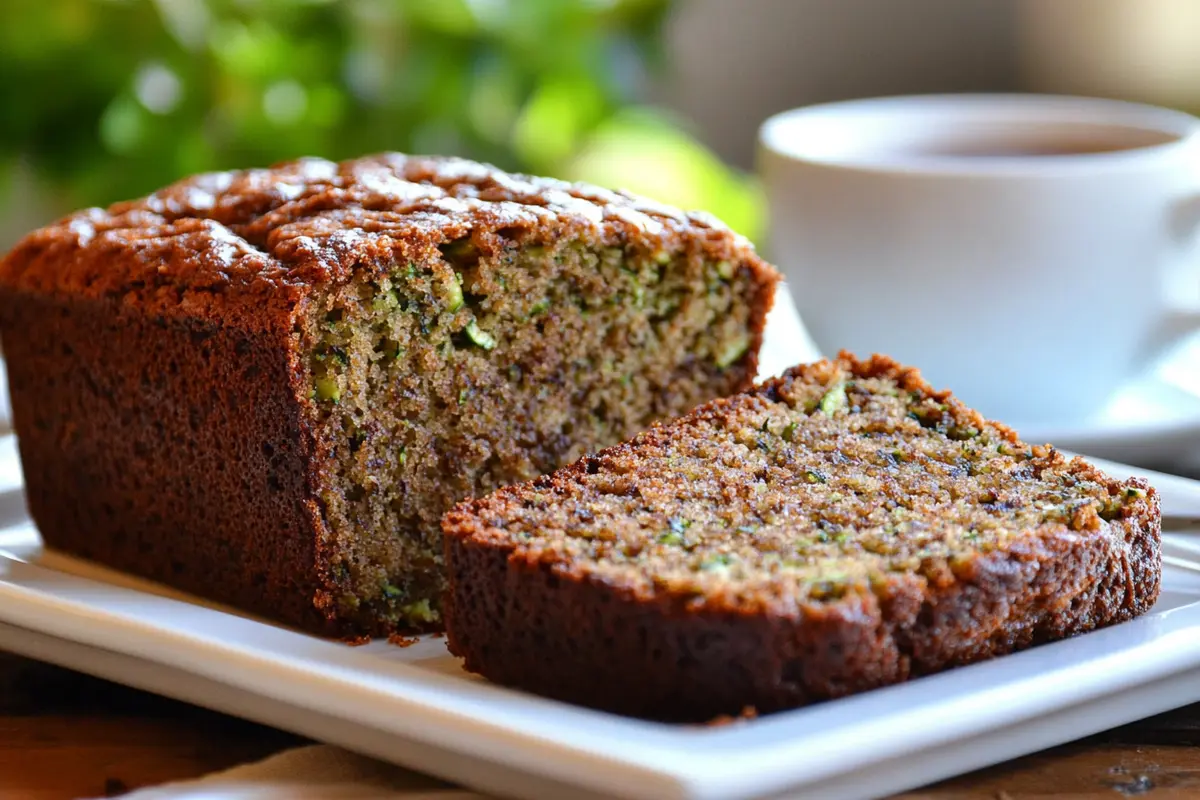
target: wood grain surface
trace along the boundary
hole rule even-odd
[[[84,797],[118,797],[131,789],[193,777],[263,757],[305,741],[293,735],[7,653],[0,653],[0,799],[63,800]],[[899,796],[904,800],[1035,800],[1071,798],[1174,800],[1200,797],[1200,703],[1019,760]]]

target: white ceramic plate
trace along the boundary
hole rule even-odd
[[[1168,570],[1162,599],[1150,614],[1124,625],[848,699],[723,727],[674,726],[615,717],[503,689],[463,673],[440,638],[428,637],[405,649],[378,642],[358,649],[306,636],[44,550],[25,513],[12,438],[0,439],[0,647],[290,730],[489,792],[521,797],[744,798],[783,794],[845,799],[880,796],[1001,761],[1200,699],[1200,574]],[[1200,516],[1200,482],[1153,475],[1169,514]],[[1185,535],[1174,542],[1185,556],[1190,543]]]

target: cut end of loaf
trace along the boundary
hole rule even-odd
[[[314,299],[299,331],[306,346],[310,400],[326,462],[320,492],[329,535],[324,547],[331,581],[330,611],[374,631],[438,628],[444,583],[439,518],[454,502],[543,474],[711,398],[737,391],[753,381],[768,282],[736,253],[712,255],[697,248],[671,251],[578,238],[555,240],[482,233],[444,243],[434,258],[398,262]]]

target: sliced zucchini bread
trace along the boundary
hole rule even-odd
[[[52,547],[314,632],[353,636],[439,628],[443,587],[441,517],[455,502],[543,474],[707,400],[752,386],[764,322],[778,277],[745,240],[707,215],[678,211],[626,193],[503,172],[476,162],[388,153],[339,163],[309,158],[272,167],[195,176],[139,200],[79,212],[27,235],[0,263],[0,325],[30,509],[46,542]]]
[[[1156,492],[1143,480],[1115,481],[1081,459],[1068,459],[1048,446],[1031,446],[886,357],[842,357],[801,367],[731,398],[716,400],[548,476],[459,505],[443,518],[449,586],[445,609],[450,649],[471,669],[499,683],[614,712],[674,720],[701,720],[752,708],[761,714],[856,693],[1130,619],[1148,610],[1157,598],[1160,578],[1159,506]]]

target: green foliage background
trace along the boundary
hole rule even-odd
[[[511,169],[622,186],[670,203],[710,210],[752,238],[759,232],[759,199],[752,182],[726,167],[688,133],[685,123],[639,103],[646,77],[660,66],[660,34],[670,0],[124,0],[6,0],[0,7],[0,179],[22,163],[67,207],[100,204],[145,193],[181,176],[207,170],[260,165],[307,154],[338,158],[382,150],[465,155]]]

